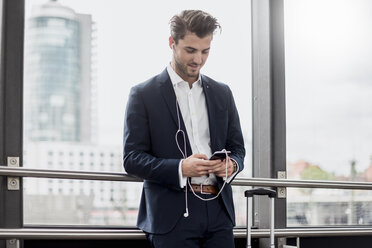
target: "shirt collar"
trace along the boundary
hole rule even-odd
[[[174,87],[179,84],[184,82],[188,84],[185,80],[184,80],[175,72],[170,63],[167,66],[167,71],[171,80],[172,83]],[[199,76],[198,79],[192,84],[194,85],[201,86],[201,75],[199,72]]]

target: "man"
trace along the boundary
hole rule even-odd
[[[200,70],[207,60],[214,32],[220,26],[216,19],[203,11],[195,10],[186,10],[175,16],[170,21],[171,35],[168,43],[173,52],[172,61],[162,73],[132,88],[127,105],[124,132],[124,167],[128,174],[144,179],[142,195],[137,224],[147,235],[152,247],[221,247],[225,248],[234,247],[234,242],[232,229],[235,224],[235,216],[230,182],[244,167],[243,162],[245,153],[239,118],[232,94],[228,86],[200,74]],[[225,159],[209,160],[213,152],[223,150],[230,151]]]

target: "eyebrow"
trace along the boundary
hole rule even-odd
[[[196,48],[192,47],[188,47],[190,46],[186,47],[185,48],[185,49],[190,50],[198,50]]]
[[[185,49],[190,50],[199,50],[193,47],[188,46],[186,47],[185,48]],[[210,50],[210,47],[207,48],[202,50],[203,51]]]

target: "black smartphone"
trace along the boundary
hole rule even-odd
[[[232,152],[228,151],[217,151],[215,152],[214,152],[212,156],[211,155],[210,160],[215,160],[219,159],[222,160],[226,158],[226,152],[228,155]]]

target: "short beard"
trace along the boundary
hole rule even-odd
[[[189,77],[189,75],[188,75],[186,67],[182,64],[178,62],[176,58],[174,59],[175,65],[175,69],[180,75],[181,73],[181,77],[184,76]]]
[[[176,72],[180,74],[181,78],[186,77],[186,78],[190,78],[197,77],[197,75],[192,75],[187,72],[187,67],[183,65],[184,64],[178,62],[178,61],[175,56],[174,59],[174,64]]]

